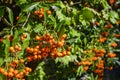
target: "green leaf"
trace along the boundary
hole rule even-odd
[[[3,16],[4,16],[4,7],[2,6],[0,6],[0,17]]]
[[[11,24],[13,25],[13,11],[8,7],[6,7],[6,9],[8,12],[8,17]]]
[[[3,58],[0,58],[0,67],[4,62]]]
[[[56,27],[56,20],[53,15],[49,15],[48,18],[51,20],[55,30]]]
[[[115,62],[120,66],[120,62],[118,61]]]
[[[48,16],[46,11],[44,11],[44,24],[46,27],[47,21]]]
[[[17,29],[16,29],[14,33],[14,40],[12,44],[15,45],[16,43],[19,39],[18,36],[19,38],[19,33]]]
[[[58,31],[58,36],[59,38],[64,34],[65,30],[65,26],[62,26],[60,29],[59,33]]]
[[[23,28],[24,30],[30,32],[32,28],[32,26],[28,23],[26,27],[27,28]]]
[[[87,38],[84,38],[84,43],[86,46],[87,42]]]
[[[3,42],[5,45],[5,49],[4,49],[6,60],[8,58],[9,54],[10,41],[8,38],[3,41]]]
[[[119,17],[118,13],[114,11],[110,11],[109,15],[110,21],[114,24],[118,21],[116,20],[120,18]]]
[[[81,16],[83,20],[88,21],[93,20],[91,19],[95,16],[94,15],[91,11],[86,8],[84,8],[80,11],[80,15],[78,16]]]
[[[34,33],[35,31],[36,33],[42,31],[42,29],[45,27],[41,24],[37,24],[34,29]]]
[[[24,33],[27,34],[27,39],[26,37],[23,41],[22,48],[23,52],[25,48],[28,47],[30,38],[30,34],[28,33]]]
[[[0,80],[4,80],[4,78],[3,74],[0,74]]]
[[[112,51],[116,52],[120,52],[120,49],[113,49]]]
[[[65,22],[65,20],[63,20],[59,22],[56,28],[56,30],[58,33]]]
[[[83,67],[84,66],[79,66],[77,70],[77,72],[76,76],[79,76],[84,72]]]
[[[109,9],[110,7],[110,6],[106,0],[100,0],[100,2],[104,8],[105,9]]]
[[[56,11],[56,14],[59,20],[61,21],[66,19],[65,15],[63,14],[61,10],[57,10],[59,11]]]
[[[39,6],[39,2],[36,2],[32,3],[28,5],[26,5],[26,7],[22,10],[25,12],[29,12],[33,10],[38,4]]]
[[[68,25],[68,27],[71,23],[71,19],[67,17],[66,17],[65,21],[65,25]]]
[[[7,20],[8,19],[4,18],[4,21],[7,25],[12,26]]]
[[[95,15],[100,16],[101,14],[94,10],[94,9],[86,7],[86,8],[95,14]]]
[[[26,21],[27,16],[20,16],[20,20],[19,18],[18,23],[22,23]]]

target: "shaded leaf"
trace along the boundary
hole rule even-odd
[[[39,2],[36,2],[32,3],[28,5],[26,5],[26,7],[22,10],[25,12],[29,12],[33,10],[38,4],[39,6]]]
[[[6,9],[8,12],[8,17],[11,24],[13,25],[13,11],[8,7],[6,7]]]
[[[4,7],[0,6],[0,17],[3,16],[4,16]]]
[[[0,67],[4,62],[3,58],[0,58]]]

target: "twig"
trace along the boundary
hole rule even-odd
[[[69,5],[72,6],[82,3],[81,2],[81,1],[77,2],[76,2],[72,4]]]
[[[22,27],[24,27],[27,23],[30,16],[30,12],[27,16],[27,18],[25,22],[23,23]]]

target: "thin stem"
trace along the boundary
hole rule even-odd
[[[69,5],[72,6],[82,3],[81,2],[81,1],[77,2],[76,2],[72,4]]]
[[[26,27],[24,26],[26,25],[31,14],[29,13],[28,13],[26,21],[23,23],[22,27]]]

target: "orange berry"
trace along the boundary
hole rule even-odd
[[[7,76],[8,74],[6,71],[2,73],[3,75]]]
[[[22,42],[24,39],[24,37],[22,36],[20,38]]]
[[[18,70],[14,70],[13,74],[14,72],[14,75],[18,74]]]
[[[13,61],[13,63],[18,64],[18,60],[17,59]]]
[[[22,76],[24,75],[24,72],[20,72],[19,75]]]
[[[116,35],[112,35],[115,36],[116,38],[120,38],[120,34],[114,34]]]
[[[109,69],[107,70],[112,70],[114,68],[111,66],[107,68]]]
[[[14,52],[15,51],[13,46],[12,45],[9,49],[9,52]]]
[[[62,53],[58,52],[56,55],[59,57],[62,57],[63,56]]]
[[[0,73],[4,73],[5,72],[4,68],[0,68]]]
[[[107,29],[113,28],[113,25],[112,24],[109,24],[105,25],[105,28],[109,28]]]
[[[86,71],[90,68],[87,66],[85,66],[84,69]]]
[[[62,50],[62,54],[63,56],[67,54],[68,53],[64,50],[63,52]]]
[[[109,0],[109,2],[111,5],[115,3],[117,1],[115,0]]]
[[[17,15],[16,20],[19,20],[20,18],[20,16],[18,16]]]
[[[40,59],[43,57],[40,55],[38,55],[37,58]]]
[[[31,47],[27,47],[26,50],[26,52],[29,52],[30,48]]]
[[[68,36],[65,34],[63,34],[62,37],[64,39]]]
[[[9,68],[9,72],[14,72],[14,69],[13,68]]]
[[[40,38],[39,36],[35,36],[35,40],[37,41],[41,39]]]
[[[79,66],[83,63],[80,62],[78,62],[78,66]]]
[[[25,71],[27,72],[31,72],[33,70],[31,68],[27,67],[25,67]]]
[[[38,15],[38,11],[34,11],[34,14],[37,15]]]
[[[118,46],[119,45],[115,42],[110,45],[114,48]]]
[[[27,38],[27,34],[23,34],[23,37],[26,38]]]
[[[16,66],[16,64],[12,62],[10,65],[11,67],[15,68]]]
[[[57,43],[58,47],[62,47],[64,45],[61,41]]]
[[[67,50],[70,51],[71,49],[70,45],[69,47],[68,45]]]
[[[43,12],[44,12],[44,8],[40,8],[40,11]]]
[[[55,53],[51,53],[50,55],[53,59],[55,57]]]
[[[38,58],[37,55],[34,55],[33,58],[35,60]]]
[[[18,47],[18,51],[21,51],[23,49],[20,47]]]
[[[13,39],[15,38],[11,35],[8,35],[7,38],[11,41],[15,40]]]
[[[0,38],[0,42],[3,42],[4,40],[4,38]]]
[[[24,63],[24,59],[20,59],[20,63]]]
[[[30,73],[26,71],[25,74],[26,75],[28,75]]]
[[[14,76],[17,78],[20,78],[20,74],[18,74]]]
[[[111,58],[112,58],[116,57],[116,54],[114,53],[108,53],[108,57]]]
[[[68,51],[67,50],[66,55],[70,55],[71,53],[72,52]]]
[[[106,37],[103,37],[99,38],[98,42],[101,42],[102,43],[106,41],[107,40]]]
[[[92,57],[93,62],[94,61],[98,60],[98,58],[96,57]]]
[[[32,57],[30,56],[27,57],[28,62],[31,62],[32,61]]]
[[[17,45],[14,46],[15,50],[16,50],[20,47]]]
[[[35,48],[34,47],[33,52],[38,52],[38,50],[39,49]]]
[[[34,47],[37,49],[39,49],[41,47],[38,45]]]
[[[37,16],[40,18],[42,18],[44,16],[41,14]]]
[[[15,75],[11,72],[8,72],[7,76],[8,74],[8,77],[13,77]]]
[[[99,22],[96,21],[95,24],[97,27],[99,24]]]
[[[108,36],[108,32],[104,32],[101,34],[103,37],[107,37]]]
[[[50,15],[51,13],[50,9],[49,11],[48,9],[47,14]]]

